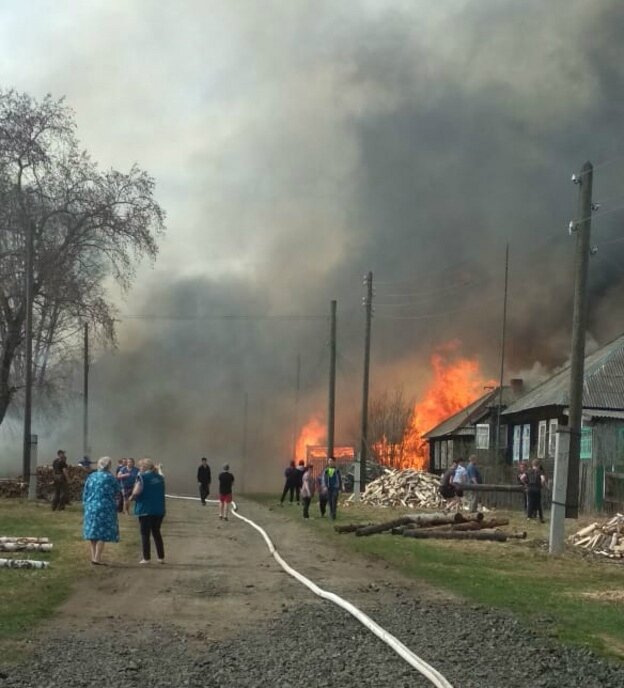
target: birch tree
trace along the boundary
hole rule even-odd
[[[33,307],[33,377],[36,390],[50,394],[56,391],[73,357],[83,325],[87,323],[103,339],[113,343],[115,336],[115,312],[107,293],[105,282],[113,278],[124,290],[130,286],[138,263],[143,258],[154,259],[157,253],[157,241],[164,229],[164,213],[154,198],[154,179],[136,165],[127,172],[100,169],[78,142],[73,114],[63,101],[48,96],[39,101],[15,91],[0,91],[0,424],[20,395],[24,379],[25,299],[25,250],[28,230],[33,231],[34,251]]]

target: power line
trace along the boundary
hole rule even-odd
[[[116,320],[173,320],[177,321],[210,320],[273,320],[296,321],[329,321],[328,316],[314,315],[267,315],[233,314],[209,315],[196,316],[149,314],[124,314]]]
[[[408,315],[404,316],[396,315],[376,315],[376,319],[393,320],[417,320],[435,318],[457,313],[466,312],[482,308],[482,304],[500,299],[499,294],[488,298],[481,299],[479,303],[474,306],[461,308],[440,312],[431,313],[416,315]]]

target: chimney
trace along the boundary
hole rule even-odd
[[[518,397],[522,394],[524,390],[524,386],[523,379],[519,378],[514,378],[510,380],[510,386],[514,397]]]

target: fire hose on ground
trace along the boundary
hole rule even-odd
[[[432,683],[437,688],[453,688],[451,683],[434,668],[418,656],[392,634],[387,631],[354,605],[336,594],[323,589],[289,565],[280,555],[265,530],[253,521],[239,513],[237,505],[233,502],[232,507],[233,514],[259,532],[263,538],[271,554],[284,571],[297,580],[318,596],[333,603],[346,611],[380,639],[403,659]],[[195,501],[199,501],[199,498],[167,495],[168,498]],[[218,500],[206,500],[213,503],[218,503]]]

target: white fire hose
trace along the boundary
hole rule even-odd
[[[309,579],[290,566],[280,555],[265,530],[250,519],[239,514],[236,504],[232,502],[233,514],[238,518],[251,526],[261,534],[265,541],[271,554],[280,566],[289,574],[318,596],[332,602],[349,613],[399,655],[404,660],[424,676],[437,688],[453,688],[452,684],[433,667],[427,663],[413,652],[393,635],[380,626],[372,619],[352,604],[334,593],[322,589]],[[199,498],[168,495],[167,498],[199,501]],[[217,500],[205,500],[211,502],[218,503]]]

